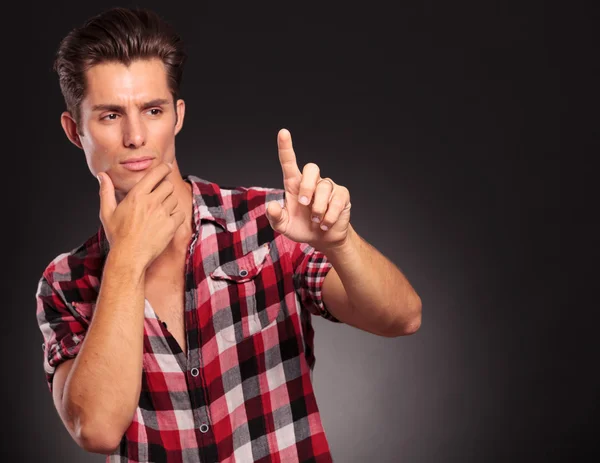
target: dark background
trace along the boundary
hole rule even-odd
[[[316,161],[323,174],[350,188],[354,229],[400,267],[423,299],[423,321],[418,334],[391,340],[315,318],[315,390],[335,462],[496,462],[587,461],[598,457],[598,361],[594,263],[598,236],[591,231],[598,209],[586,203],[592,196],[594,141],[598,134],[596,94],[598,54],[592,37],[598,14],[573,5],[554,9],[548,2],[477,2],[417,1],[401,2],[322,3],[284,2],[271,6],[224,2],[122,2],[119,6],[149,6],[175,25],[187,44],[189,58],[181,91],[187,105],[185,125],[176,142],[180,170],[218,183],[280,187],[282,182],[276,147],[276,132],[284,126],[292,132],[299,165]],[[35,318],[35,290],[42,271],[54,257],[81,244],[98,226],[98,184],[88,170],[83,154],[68,141],[58,121],[64,105],[52,63],[58,43],[69,30],[114,3],[73,1],[41,6],[25,3],[9,6],[4,18],[4,166],[8,171],[2,182],[6,219],[2,228],[5,257],[2,399],[2,461],[104,461],[79,449],[69,436],[55,410],[43,375],[41,337]]]

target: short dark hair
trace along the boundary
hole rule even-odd
[[[154,12],[144,8],[117,8],[109,9],[87,20],[82,27],[73,29],[61,42],[57,51],[53,69],[57,72],[62,93],[68,110],[76,121],[79,132],[81,117],[80,105],[86,94],[85,72],[93,66],[105,62],[119,62],[128,66],[135,60],[158,58],[165,64],[168,85],[175,104],[179,97],[184,65],[187,57],[181,37],[173,30],[172,26]]]

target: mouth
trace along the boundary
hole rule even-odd
[[[132,171],[139,171],[147,169],[153,163],[153,158],[148,156],[144,156],[146,157],[133,158],[121,163],[125,169]]]

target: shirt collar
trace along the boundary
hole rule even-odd
[[[195,231],[199,229],[202,220],[206,220],[214,222],[218,224],[222,227],[227,230],[227,222],[223,202],[223,197],[221,193],[221,188],[216,184],[193,175],[187,175],[183,177],[184,181],[190,183],[192,187],[192,193]]]

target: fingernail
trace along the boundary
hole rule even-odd
[[[309,201],[307,197],[306,196],[302,196],[299,201],[301,201],[299,202],[305,205],[308,205],[309,203]]]
[[[318,223],[320,220],[318,216],[312,216],[312,221],[316,223]]]
[[[328,228],[327,226],[323,224],[320,228],[325,231],[329,229]]]

